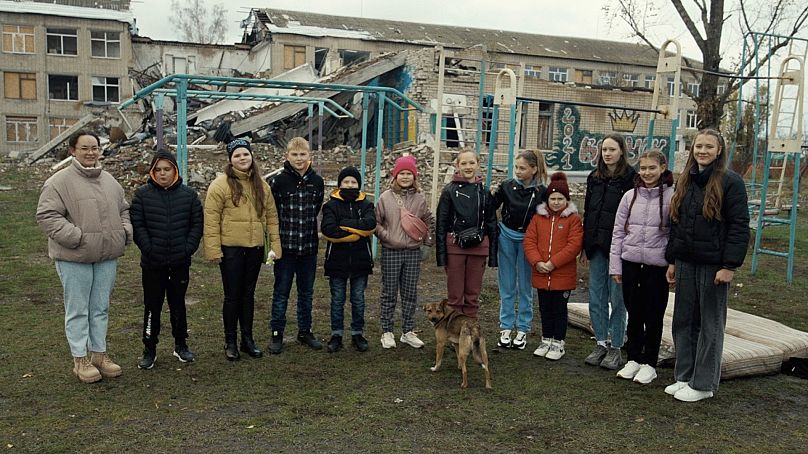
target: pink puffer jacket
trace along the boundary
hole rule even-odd
[[[657,266],[666,266],[665,251],[667,245],[670,226],[669,211],[670,201],[674,191],[673,186],[666,186],[662,195],[662,215],[660,219],[660,187],[651,188],[641,187],[629,191],[623,196],[616,215],[610,252],[609,269],[610,275],[622,275],[622,259],[636,263]],[[629,216],[629,209],[636,190],[637,195]],[[626,220],[628,216],[628,230],[626,230]]]

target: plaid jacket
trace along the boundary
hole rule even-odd
[[[310,167],[302,176],[286,161],[282,172],[272,178],[269,182],[274,197],[280,223],[280,232],[283,254],[306,255],[316,254],[318,250],[318,242],[317,217],[321,209],[324,198],[324,186],[323,179]]]

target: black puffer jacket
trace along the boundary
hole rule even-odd
[[[482,223],[484,235],[489,237],[488,267],[497,267],[498,237],[498,230],[496,214],[492,195],[483,186],[481,176],[475,183],[471,183],[456,174],[453,181],[446,185],[441,194],[437,208],[436,225],[436,257],[438,266],[446,266],[448,258],[446,238],[448,233],[456,233],[474,226],[480,227]]]
[[[203,233],[203,208],[196,192],[191,188],[183,184],[180,176],[169,188],[163,188],[150,176],[149,181],[136,190],[130,207],[130,216],[134,232],[134,241],[141,252],[141,267],[150,269],[157,268],[190,266],[192,256],[198,247]],[[177,168],[176,160],[173,154],[161,150],[155,156],[150,166],[152,170],[159,159],[169,160]]]
[[[501,183],[493,194],[494,209],[498,209],[501,205],[501,221],[507,227],[515,231],[523,233],[525,232],[533,216],[536,212],[536,207],[542,202],[544,193],[546,189],[543,185],[529,187],[525,187],[522,183],[515,179],[507,179]]]
[[[353,201],[344,200],[339,188],[332,192],[330,200],[324,205],[322,210],[323,214],[321,226],[321,231],[327,242],[324,265],[325,276],[344,278],[363,276],[372,274],[373,262],[370,241],[376,227],[375,209],[372,202],[367,199],[365,193],[359,191],[359,196]]]
[[[626,192],[634,188],[634,178],[637,172],[631,167],[627,167],[627,171],[623,175],[610,178],[603,178],[596,176],[596,171],[591,172],[587,178],[583,220],[584,228],[584,251],[589,259],[597,248],[608,256],[610,250],[615,218],[621,199]]]
[[[714,167],[709,167],[702,172],[691,173],[691,181],[678,210],[679,220],[671,223],[670,236],[666,251],[666,260],[672,265],[677,259],[692,263],[721,265],[725,268],[734,269],[743,265],[750,237],[747,198],[744,180],[736,173],[728,169],[723,178],[723,199],[721,213],[721,220],[707,220],[703,215],[705,188]]]

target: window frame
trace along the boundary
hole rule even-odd
[[[120,59],[122,50],[121,43],[121,31],[101,30],[90,30],[90,37],[91,57],[95,58],[114,59]],[[94,44],[99,42],[103,43],[104,55],[96,55]],[[118,56],[110,56],[110,45],[117,43]],[[117,39],[109,39],[109,34],[117,35]],[[94,34],[98,34],[103,33],[103,38],[94,37]]]
[[[2,31],[2,50],[5,53],[20,54],[35,54],[36,50],[35,29],[34,25],[3,24]],[[16,50],[17,40],[22,36],[22,43],[23,51]],[[6,48],[6,38],[7,34],[10,38],[11,48],[10,50]],[[21,31],[21,28],[30,29],[30,33]],[[6,29],[12,27],[16,27],[16,31],[10,31]],[[27,49],[29,41],[27,38],[30,38],[31,50]]]
[[[3,99],[11,99],[25,101],[34,101],[38,100],[37,91],[38,90],[36,73],[11,71],[3,71]],[[23,87],[23,81],[33,81],[33,97],[25,97],[24,94],[26,91]],[[14,85],[9,82],[9,77],[16,74],[17,78],[16,84],[17,96],[13,96],[9,95],[9,89]]]
[[[599,85],[606,86],[614,86],[615,82],[615,79],[617,79],[617,71],[599,71],[598,78]]]
[[[692,94],[694,98],[699,96],[700,90],[700,82],[688,82],[687,84],[688,92],[689,90]]]
[[[293,69],[297,67],[306,63],[306,46],[295,45],[289,44],[284,44],[284,54],[283,69],[286,70]],[[302,53],[302,62],[298,63],[298,58]],[[291,60],[291,63],[287,63]]]
[[[640,84],[640,78],[639,80],[640,75],[637,73],[623,73],[622,79],[626,87],[639,88]]]
[[[76,124],[79,120],[78,118],[60,117],[48,117],[49,140],[52,140],[56,137]],[[55,121],[60,121],[60,124],[55,124]]]
[[[14,115],[6,115],[5,118],[4,124],[6,132],[6,142],[11,143],[35,143],[38,139],[38,117],[34,116]],[[16,140],[13,140],[9,135],[9,128],[11,122],[14,126]],[[26,126],[25,130],[26,134],[25,135],[28,140],[20,140],[20,127]],[[32,124],[34,128],[30,128]]]
[[[656,75],[645,75],[644,78],[644,87],[647,89],[654,89],[654,86],[656,82]]]
[[[569,79],[569,67],[549,66],[548,69],[548,80],[552,81],[566,83]]]
[[[46,53],[49,55],[72,57],[78,57],[78,29],[64,28],[54,28],[46,28]],[[63,52],[65,47],[64,45],[66,36],[67,38],[73,37],[75,41],[75,53],[73,54]],[[49,44],[49,39],[52,37],[58,37],[61,52],[51,52]],[[60,32],[71,30],[75,33],[72,35]]]
[[[693,110],[687,110],[686,115],[686,120],[685,125],[687,129],[698,129],[698,122],[697,111]]]
[[[93,102],[116,104],[120,102],[121,88],[121,78],[110,76],[91,76],[91,85],[92,89],[91,98]],[[109,99],[109,87],[117,87],[117,99],[113,101]],[[102,100],[96,98],[96,87],[103,87],[104,91],[104,99]],[[113,84],[108,83],[110,79],[115,79],[117,83]],[[103,83],[96,83],[102,80],[103,78]]]
[[[48,74],[47,86],[48,96],[48,101],[78,101],[80,88],[78,75],[56,74]],[[69,81],[67,84],[67,98],[57,98],[51,97],[52,92],[51,87],[52,82],[51,79],[52,77],[75,78],[75,97],[71,99],[70,95],[72,94],[70,89],[71,87]]]
[[[525,64],[524,76],[532,78],[541,79],[542,75],[542,65],[529,65]]]

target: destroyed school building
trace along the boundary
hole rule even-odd
[[[590,170],[597,143],[607,133],[617,130],[629,136],[635,154],[649,146],[645,142],[649,115],[631,110],[650,107],[657,55],[645,46],[617,42],[480,29],[333,16],[272,9],[253,9],[245,21],[243,42],[232,45],[212,45],[154,40],[138,35],[131,12],[97,4],[129,2],[59,1],[73,6],[0,1],[0,25],[3,31],[2,88],[3,153],[15,150],[31,153],[50,147],[49,141],[106,108],[105,126],[118,126],[130,137],[154,133],[153,105],[146,101],[124,111],[128,120],[123,122],[114,107],[141,87],[174,73],[279,79],[300,82],[333,82],[343,84],[374,84],[396,88],[434,113],[437,107],[440,55],[444,56],[443,87],[443,146],[455,147],[475,144],[481,60],[487,63],[484,88],[484,105],[491,103],[497,71],[507,67],[517,72],[519,96],[544,100],[520,105],[517,120],[518,147],[543,149],[551,166],[572,170]],[[215,143],[216,131],[225,123],[231,135],[248,135],[254,140],[282,145],[293,135],[308,135],[306,108],[299,105],[230,100],[206,101],[189,100],[188,124],[207,135],[205,143]],[[387,150],[399,142],[433,143],[434,114],[402,114],[388,110],[383,137]],[[346,144],[359,149],[362,129],[359,120],[326,118],[323,125],[324,149]],[[361,117],[361,95],[329,92],[323,93]],[[681,99],[681,130],[696,127],[695,105],[687,98]],[[667,145],[670,122],[657,120],[653,147]],[[498,151],[507,150],[508,111],[500,112]],[[375,146],[376,108],[370,105],[369,146]],[[575,106],[564,102],[581,101],[622,107],[610,109]],[[698,92],[698,82],[683,72],[683,78],[691,92]],[[171,132],[173,104],[166,102],[167,131]],[[248,89],[279,94],[301,93],[288,90]],[[490,127],[490,116],[485,117],[484,129]],[[670,93],[675,91],[671,80],[667,85]],[[315,120],[313,138],[319,136]]]

